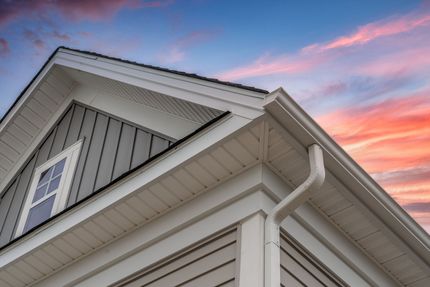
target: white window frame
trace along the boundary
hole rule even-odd
[[[32,208],[32,201],[38,185],[40,177],[42,173],[62,160],[66,159],[58,188],[54,192],[56,195],[51,212],[50,217],[63,210],[66,204],[75,169],[77,164],[83,140],[81,139],[57,155],[35,169],[31,183],[19,221],[15,237],[16,237],[22,234],[31,208]]]

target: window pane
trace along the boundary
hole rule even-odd
[[[49,169],[41,173],[39,181],[38,186],[40,186],[45,183],[49,180],[53,169],[53,167],[50,167]]]
[[[34,196],[32,203],[33,201],[33,203],[42,198],[45,194],[48,184],[46,184],[36,189]]]
[[[24,228],[23,233],[27,232],[27,231],[46,220],[50,217],[53,206],[53,205],[55,198],[55,194],[44,201],[42,202],[30,209],[25,227]]]
[[[54,177],[59,174],[63,171],[66,159],[65,157],[64,159],[63,159],[55,165],[55,168],[53,174],[52,178],[53,177]]]
[[[59,185],[61,177],[61,176],[56,177],[58,178],[53,179],[50,183],[47,193],[48,194],[57,189]]]

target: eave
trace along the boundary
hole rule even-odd
[[[322,192],[311,198],[311,203],[319,210],[357,245],[372,257],[405,286],[413,286],[414,281],[418,279],[424,283],[418,282],[416,286],[425,286],[430,280],[430,237],[360,166],[310,117],[299,106],[284,90],[278,89],[270,94],[264,103],[265,108],[274,119],[272,124],[282,131],[283,137],[294,145],[304,159],[306,155],[305,147],[315,143],[323,148],[328,181],[333,185]],[[400,263],[405,264],[409,261],[408,265],[415,265],[421,277],[413,275],[413,271],[402,274],[401,270],[397,270]],[[395,264],[393,265],[380,253],[384,250],[398,255],[398,260],[394,261],[395,257],[389,259]],[[343,213],[338,212],[344,209]]]

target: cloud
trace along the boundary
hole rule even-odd
[[[296,74],[305,72],[326,61],[329,58],[319,54],[317,57],[312,57],[310,54],[307,58],[300,54],[294,55],[288,55],[272,56],[269,54],[265,54],[250,64],[220,73],[215,76],[223,80],[234,81],[241,79],[278,74]]]
[[[417,28],[430,25],[430,14],[424,14],[412,13],[404,16],[376,22],[365,25],[358,28],[357,31],[347,36],[343,36],[339,37],[334,40],[324,44],[314,44],[304,48],[304,52],[319,52],[332,49],[336,49],[354,46],[364,44],[382,37],[390,36],[410,31]]]
[[[376,103],[366,105],[352,106],[334,111],[317,118],[317,120],[353,158],[359,162],[396,200],[412,213],[415,218],[419,219],[421,223],[425,220],[430,224],[430,214],[417,216],[417,209],[407,205],[413,202],[430,201],[430,149],[429,145],[430,139],[430,89],[426,89],[415,94],[403,97],[386,100]]]
[[[5,56],[9,54],[10,53],[10,49],[9,44],[7,40],[3,38],[0,38],[0,56]]]
[[[420,36],[428,34],[428,29],[430,26],[430,13],[427,8],[423,11],[415,12],[402,16],[392,17],[388,19],[367,24],[358,28],[357,31],[349,35],[339,37],[331,41],[324,43],[314,43],[303,48],[294,53],[285,54],[274,56],[264,54],[252,62],[220,73],[216,76],[224,80],[228,80],[233,81],[242,79],[274,75],[293,75],[302,74],[320,68],[324,65],[331,65],[331,62],[341,59],[347,64],[350,60],[351,53],[355,56],[360,56],[353,47],[363,48],[365,45],[369,45],[380,40],[388,41],[386,45],[382,44],[379,48],[384,47],[386,51],[402,45],[401,39],[397,39],[397,42],[389,42],[390,37],[404,37],[412,32],[421,31]],[[401,62],[394,61],[388,62],[380,51],[372,51],[384,59],[373,65],[369,63],[369,68],[376,73],[381,70],[385,71],[389,69],[397,68],[408,59],[421,66],[425,63],[429,63],[428,57],[423,52],[424,50],[428,51],[430,45],[428,37],[418,37],[413,41],[426,41],[426,45],[417,49],[410,45],[407,47],[410,53],[403,53],[400,56]],[[390,58],[394,58],[394,55],[387,53]],[[354,66],[351,65],[347,68],[354,70]],[[385,61],[383,65],[379,65],[381,61]],[[403,52],[407,49],[404,45]],[[413,40],[408,39],[410,43]],[[367,52],[371,52],[370,48]]]
[[[370,172],[375,173],[391,170],[396,170],[421,165],[426,162],[430,162],[430,150],[428,146],[430,139],[430,88],[417,94],[406,97],[391,99],[370,105],[349,107],[326,114],[317,118],[318,122],[329,131],[332,136],[356,159]]]
[[[55,0],[53,1],[39,0],[28,1],[22,0],[11,1],[7,0],[0,0],[0,26],[5,25],[23,18],[44,18],[48,12],[56,12],[66,19],[73,21],[102,21],[111,18],[121,10],[125,8],[130,9],[155,8],[161,8],[173,4],[173,0],[148,1],[130,0],[91,0],[93,1],[79,0],[70,1],[68,0]]]
[[[162,53],[158,56],[161,62],[166,63],[173,63],[181,61],[185,58],[186,50],[190,49],[194,46],[205,42],[217,36],[219,32],[213,31],[193,31],[179,38],[170,45],[166,51]]]
[[[58,40],[65,41],[70,41],[71,39],[72,38],[68,35],[64,33],[61,33],[57,31],[53,31],[51,34],[52,37]]]
[[[430,213],[430,202],[411,202],[413,203],[405,204],[403,207],[407,210],[411,212],[417,212]]]
[[[44,50],[46,47],[45,41],[44,41],[40,38],[43,38],[37,33],[31,30],[27,29],[25,29],[23,33],[25,39],[31,42],[36,49],[40,51]]]

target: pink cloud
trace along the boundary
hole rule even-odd
[[[215,37],[219,33],[214,31],[194,31],[189,33],[173,42],[166,51],[162,53],[158,56],[161,62],[166,63],[173,63],[178,62],[184,59],[186,54],[185,50],[189,49],[194,46],[205,42]]]
[[[301,49],[295,53],[282,55],[273,57],[265,55],[261,56],[251,63],[222,72],[215,76],[225,80],[236,80],[248,78],[272,75],[295,75],[314,70],[325,64],[329,64],[329,60],[333,60],[342,57],[347,61],[346,55],[352,51],[346,51],[340,48],[347,48],[355,46],[363,46],[381,38],[385,39],[389,36],[403,35],[407,32],[414,31],[422,27],[426,27],[430,26],[430,12],[415,12],[399,17],[392,17],[388,19],[371,23],[360,27],[355,32],[350,35],[339,37],[326,43],[315,43]],[[422,65],[419,59],[424,58],[425,63],[429,61],[425,54],[416,53],[413,55],[409,55],[411,60],[415,61]],[[375,70],[380,69],[381,65],[375,65],[371,68]],[[398,61],[392,61],[391,65],[398,65]],[[385,65],[390,65],[386,61]]]
[[[71,39],[72,38],[68,35],[64,33],[61,33],[57,31],[53,31],[50,35],[58,40],[66,41],[70,41]]]
[[[46,46],[45,42],[41,39],[40,35],[33,31],[28,29],[26,29],[23,34],[25,39],[31,42],[33,42],[32,43],[36,49],[40,51],[45,49],[46,47]]]
[[[322,51],[347,47],[364,44],[379,38],[398,34],[410,31],[417,28],[430,25],[430,14],[424,14],[418,15],[414,13],[399,18],[375,22],[359,27],[355,33],[347,36],[342,36],[334,40],[324,44],[314,44],[304,48],[303,50],[307,52]]]
[[[430,67],[430,44],[424,43],[429,41],[424,39],[422,42],[415,45],[409,42],[409,47],[386,55],[382,54],[376,59],[372,61],[358,65],[353,70],[355,72],[371,76],[385,76],[400,72],[420,72],[424,69]]]
[[[3,38],[0,38],[0,56],[4,56],[10,53],[10,51],[9,44],[7,40]]]
[[[56,11],[62,16],[67,19],[74,21],[90,20],[91,21],[100,21],[112,18],[116,14],[121,10],[125,8],[131,9],[154,8],[161,8],[170,5],[175,1],[171,0],[149,1],[129,0],[94,0],[90,1],[84,0],[76,0],[72,1],[68,0],[64,0],[48,1],[44,0],[22,1],[14,1],[0,0],[0,25],[5,25],[24,17],[32,17],[45,18],[46,11]]]
[[[244,66],[220,73],[215,77],[225,80],[234,81],[239,79],[278,74],[292,74],[301,73],[313,68],[326,60],[326,57],[322,56],[305,58],[300,55],[285,55],[274,57],[268,55],[264,55],[252,63]]]
[[[321,116],[316,119],[341,145],[357,161],[402,205],[421,223],[430,227],[430,216],[428,203],[430,202],[430,100],[430,88],[421,92],[404,97],[391,99],[375,104],[358,107],[350,107],[342,109]]]
[[[57,0],[54,5],[60,12],[63,16],[69,19],[74,21],[87,20],[98,21],[113,17],[117,12],[123,8],[135,8],[136,3],[134,1],[124,0],[94,0],[90,1],[82,0],[76,0],[72,1],[66,0]]]

